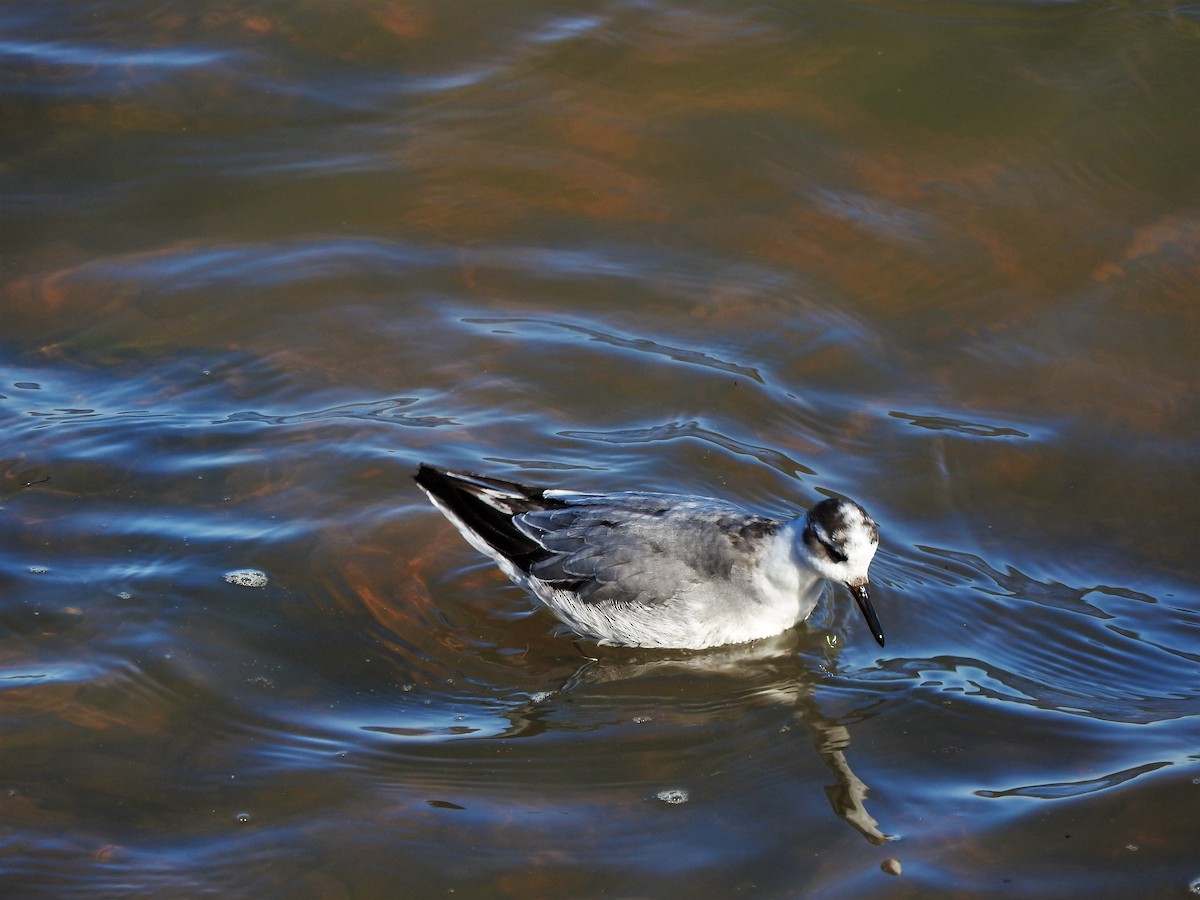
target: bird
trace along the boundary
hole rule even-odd
[[[473,547],[491,558],[513,582],[529,591],[575,634],[603,645],[650,648],[700,649],[748,642],[780,634],[810,616],[830,581],[846,585],[880,647],[885,638],[869,594],[868,569],[879,543],[878,526],[864,508],[848,498],[828,497],[792,520],[769,519],[719,499],[650,492],[591,493],[533,487],[511,481],[421,464],[414,478],[418,486]]]

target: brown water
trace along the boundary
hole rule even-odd
[[[1197,565],[1200,393],[1200,8],[1196,4],[979,2],[741,3],[69,3],[17,0],[0,7],[0,872],[10,897],[553,897],[1182,896],[1200,891],[1200,622]],[[419,495],[409,476],[421,460],[562,487],[686,491],[725,497],[782,515],[834,491],[859,499],[882,524],[874,597],[889,641],[881,651],[847,602],[773,642],[700,654],[600,650],[556,633],[553,620],[470,549]],[[240,568],[267,573],[262,589],[226,582]]]

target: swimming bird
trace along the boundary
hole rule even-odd
[[[781,633],[811,615],[828,581],[846,584],[881,647],[885,639],[868,593],[868,568],[878,546],[878,527],[864,508],[849,499],[827,498],[793,520],[782,521],[753,514],[723,500],[650,492],[587,493],[537,488],[495,478],[421,465],[414,480],[473,547],[492,558],[511,580],[529,590],[575,633],[607,645],[697,649],[756,640]]]

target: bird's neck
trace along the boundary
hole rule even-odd
[[[806,523],[803,517],[783,525],[775,535],[764,556],[764,569],[769,580],[780,590],[798,598],[802,604],[815,601],[810,595],[820,594],[823,579],[813,571],[808,561],[808,552],[803,540],[803,534]]]

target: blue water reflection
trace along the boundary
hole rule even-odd
[[[13,896],[837,896],[1175,896],[1194,884],[1200,641],[1195,554],[1199,197],[1195,10],[1154,5],[923,2],[547,5],[237,5],[205,0],[123,6],[13,2],[0,9],[0,335],[0,699],[3,703],[0,881]],[[883,540],[872,574],[886,651],[837,603],[780,640],[707,654],[618,652],[576,641],[460,540],[411,484],[421,460],[583,490],[653,489],[717,495],[776,516],[836,493],[859,498],[880,522]],[[265,573],[261,587],[226,580],[242,569]]]

